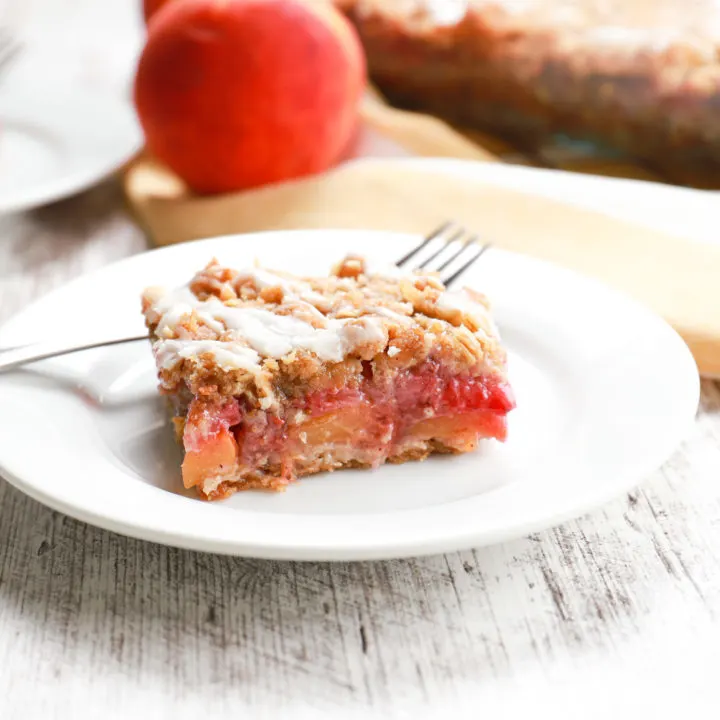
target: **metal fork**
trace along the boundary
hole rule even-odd
[[[419,244],[396,262],[397,267],[438,272],[444,285],[448,288],[463,275],[489,248],[490,244],[480,244],[478,235],[471,234],[467,230],[453,222],[446,222],[424,238]],[[432,253],[418,262],[424,251]],[[414,258],[416,263],[410,263]]]
[[[0,27],[0,78],[5,73],[10,66],[17,58],[22,48],[22,43],[14,37],[7,28]]]
[[[419,244],[395,263],[400,268],[438,272],[443,282],[447,288],[469,269],[490,246],[478,244],[478,238],[454,223],[447,222],[422,239]],[[0,373],[44,359],[96,348],[148,340],[147,334],[127,337],[114,338],[79,344],[70,344],[63,340],[38,342],[10,348],[0,349]],[[424,258],[426,252],[431,254]]]

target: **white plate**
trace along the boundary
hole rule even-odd
[[[0,94],[0,213],[20,211],[57,200],[85,189],[115,171],[138,151],[142,144],[141,134],[130,103],[111,93],[94,91],[81,85],[39,81],[37,74],[24,73],[23,77],[3,85]]]
[[[98,350],[37,365],[36,370],[0,376],[0,470],[13,484],[44,503],[83,520],[133,536],[194,549],[260,557],[308,560],[371,559],[448,551],[495,542],[543,528],[595,507],[641,481],[667,458],[691,426],[698,403],[699,383],[695,365],[683,342],[662,320],[615,291],[559,268],[523,257],[492,249],[465,280],[488,293],[509,351],[518,407],[510,416],[510,438],[506,444],[489,443],[475,454],[382,468],[376,471],[349,471],[303,479],[283,494],[241,493],[224,502],[206,503],[181,490],[179,471],[180,453],[174,445],[162,405],[155,392],[154,370],[146,344]],[[386,233],[347,231],[304,231],[215,239],[151,252],[117,263],[78,280],[33,305],[1,330],[0,344],[11,345],[68,324],[72,318],[99,332],[139,329],[138,295],[146,284],[179,284],[214,255],[227,264],[245,264],[257,257],[266,264],[299,272],[323,272],[345,251],[361,251],[391,261],[409,248],[416,238]]]

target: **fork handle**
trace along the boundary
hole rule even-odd
[[[0,349],[0,374],[37,361],[90,349],[147,340],[148,335],[143,335],[92,342],[79,345],[60,340],[35,343],[7,349]]]

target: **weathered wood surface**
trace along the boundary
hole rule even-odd
[[[353,717],[438,717],[455,709],[462,717],[533,712],[537,707],[574,708],[588,718],[608,712],[704,709],[697,717],[713,717],[720,643],[720,386],[705,382],[701,412],[692,436],[671,461],[633,493],[582,519],[522,540],[476,551],[424,559],[358,564],[301,564],[235,559],[175,550],[118,536],[86,525],[49,510],[0,481],[0,718],[191,718],[209,716]],[[145,239],[125,214],[119,189],[110,182],[81,196],[32,213],[0,219],[0,322],[37,296],[75,276],[144,248]]]

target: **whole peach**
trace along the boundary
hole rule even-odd
[[[143,13],[146,25],[150,20],[150,19],[160,8],[171,0],[143,0]]]
[[[366,65],[359,39],[347,21],[330,4],[297,0],[184,0],[171,4],[153,19],[138,67],[135,85],[135,102],[150,152],[171,168],[197,193],[218,193],[253,187],[321,172],[336,164],[347,146],[356,127],[358,105],[365,85]]]

